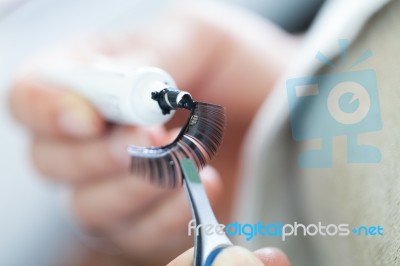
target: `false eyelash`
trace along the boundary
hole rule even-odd
[[[222,142],[225,125],[225,111],[224,107],[212,104],[199,102],[194,102],[190,115],[186,123],[174,141],[167,145],[159,147],[144,147],[128,146],[128,152],[131,157],[131,170],[132,174],[145,178],[156,184],[173,188],[182,185],[183,177],[180,168],[179,160],[183,158],[189,158],[193,160],[198,170],[202,169],[215,155]]]

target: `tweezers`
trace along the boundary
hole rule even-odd
[[[201,225],[199,231],[195,230],[194,251],[194,266],[211,266],[214,260],[223,249],[233,245],[226,234],[206,234],[204,227],[209,224],[216,228],[219,224],[213,212],[199,176],[198,171],[194,163],[191,159],[186,158],[180,160],[180,166],[184,177],[183,181],[187,197],[190,203],[193,219],[195,220],[196,226]]]

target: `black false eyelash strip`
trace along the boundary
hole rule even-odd
[[[159,185],[174,188],[182,185],[183,177],[180,168],[179,160],[185,158],[189,158],[193,160],[200,171],[215,155],[222,142],[225,125],[225,111],[224,107],[212,104],[200,102],[194,102],[190,115],[186,123],[174,141],[167,145],[159,147],[144,147],[128,146],[128,152],[131,157],[131,172],[136,176],[145,178]]]

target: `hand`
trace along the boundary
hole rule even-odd
[[[212,266],[275,266],[289,266],[291,265],[286,255],[279,250],[274,248],[266,248],[258,250],[253,253],[243,248],[238,246],[234,246],[226,249],[221,252],[215,259]],[[180,255],[166,266],[193,266],[193,248]]]
[[[38,170],[52,180],[68,184],[73,190],[73,207],[78,219],[89,231],[106,237],[142,265],[149,263],[161,264],[189,247],[192,239],[187,236],[187,223],[191,215],[182,190],[168,191],[155,187],[140,179],[130,176],[127,170],[129,162],[125,149],[126,144],[147,146],[165,144],[174,134],[162,128],[145,129],[110,125],[102,119],[89,103],[66,88],[57,88],[36,76],[35,71],[43,65],[69,59],[84,63],[95,59],[100,55],[124,65],[149,65],[161,67],[172,75],[181,89],[190,91],[196,99],[214,102],[228,107],[228,125],[226,137],[218,158],[214,161],[218,170],[222,173],[225,191],[224,200],[218,201],[219,206],[215,206],[217,197],[221,192],[221,182],[214,170],[206,170],[202,175],[207,192],[218,215],[223,220],[229,213],[235,182],[235,168],[231,165],[237,165],[240,143],[252,117],[294,51],[296,41],[264,21],[243,12],[213,6],[194,5],[180,9],[144,31],[122,39],[112,38],[72,45],[39,56],[22,71],[10,95],[10,107],[15,117],[32,132],[32,159]]]

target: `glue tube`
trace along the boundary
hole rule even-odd
[[[180,91],[176,89],[176,84],[172,77],[162,69],[154,67],[140,67],[134,70],[128,70],[110,66],[71,66],[56,67],[40,71],[42,78],[52,83],[72,90],[84,97],[91,102],[101,115],[107,120],[115,123],[144,126],[164,124],[171,119],[175,111],[166,113],[161,110],[158,102],[152,99],[152,93],[161,91],[165,89],[179,93]],[[181,93],[190,95],[185,92]]]

